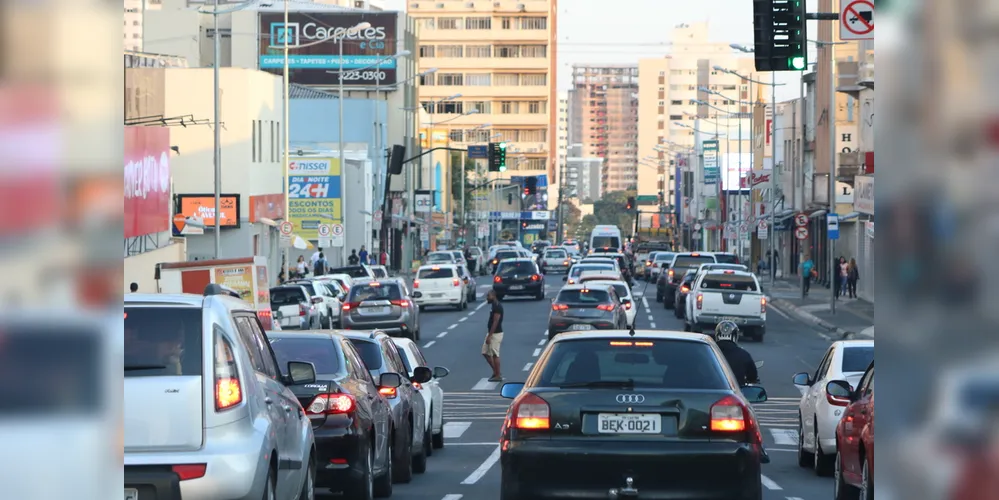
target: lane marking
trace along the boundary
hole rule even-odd
[[[472,424],[472,422],[446,422],[443,427],[443,434],[446,439],[456,439],[462,436]]]
[[[543,333],[543,337],[546,337],[547,339],[549,331],[547,330],[546,329]]]
[[[656,329],[656,324],[654,322],[650,322],[650,326],[652,329]]]
[[[789,446],[796,445],[798,441],[798,432],[795,430],[783,428],[770,428],[769,430],[774,439],[774,443],[777,445]]]
[[[523,371],[529,371],[533,365],[534,364],[533,362],[529,362],[524,366]]]
[[[490,382],[487,378],[483,378],[473,386],[470,390],[477,391],[494,390],[499,382]]]
[[[423,348],[428,348],[435,344],[437,342],[432,340],[427,343],[423,345]]]
[[[786,497],[786,500],[803,500],[802,498],[798,497]]]
[[[459,325],[455,324],[453,324],[449,326],[448,329],[451,330],[457,327]]]
[[[532,356],[534,357],[538,357],[540,355],[541,351],[541,349],[540,348],[536,348],[534,351]]]
[[[436,338],[442,338],[446,336],[448,332],[444,331],[446,332],[442,332],[436,336],[438,337]]]
[[[642,301],[644,308],[648,309],[650,308],[649,303],[646,297],[642,297]]]
[[[648,314],[648,319],[650,322],[654,320],[654,317],[650,314],[649,316]]]
[[[772,490],[782,490],[782,488],[775,482],[771,479],[766,476],[761,474],[761,482],[767,489]],[[498,452],[498,447],[497,450]]]
[[[460,322],[458,323],[464,322],[468,319],[467,315],[466,317],[463,317],[458,320]]]
[[[479,481],[489,470],[492,467],[499,461],[501,451],[498,445],[484,462],[464,480],[460,483],[463,485],[472,485]]]
[[[462,494],[448,494],[443,497],[442,500],[459,500],[464,497],[463,496]]]
[[[488,302],[483,302],[483,303],[479,305],[479,306],[475,308],[476,311],[480,310],[488,304]]]
[[[542,339],[543,340],[539,341],[539,344],[537,345],[541,346],[545,345],[547,341],[547,339]]]

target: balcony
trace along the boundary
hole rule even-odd
[[[860,67],[860,63],[856,61],[837,61],[837,92],[845,93],[857,98],[859,93],[866,88],[858,83],[859,78],[858,76]]]
[[[422,68],[439,68],[442,73],[452,69],[456,72],[481,72],[515,70],[548,70],[550,65],[550,58],[509,58],[491,57],[487,58],[465,57],[461,58],[453,57],[420,57],[420,64]]]
[[[851,182],[854,176],[863,174],[863,169],[864,159],[860,151],[852,151],[847,153],[838,153],[838,165],[837,178],[842,182]]]
[[[424,29],[419,32],[420,43],[429,44],[451,42],[493,42],[497,43],[508,42],[541,43],[547,43],[551,37],[551,32],[547,30],[496,29],[486,30],[473,30],[457,29],[453,30],[441,29]]]

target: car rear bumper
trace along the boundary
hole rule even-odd
[[[596,330],[612,330],[618,328],[612,320],[600,319],[594,319],[558,318],[556,319],[550,319],[548,328],[549,338],[553,338],[556,334],[570,331],[573,325],[590,325]],[[587,330],[574,330],[584,332]]]
[[[528,284],[518,284],[494,283],[493,288],[496,293],[500,295],[520,296],[521,295],[536,295],[544,290],[544,283],[540,281]],[[511,288],[517,286],[522,286],[524,289],[516,290]]]
[[[608,498],[610,488],[624,488],[628,477],[633,478],[633,485],[642,499],[758,499],[761,487],[760,451],[752,445],[729,442],[665,443],[641,442],[600,442],[595,440],[570,442],[548,441],[513,442],[500,454],[504,488],[512,485],[519,497],[542,496],[548,498]]]
[[[137,490],[138,499],[148,498],[158,500],[181,500],[180,482],[178,476],[169,467],[159,466],[126,466],[124,470],[124,485],[125,489],[133,488]]]
[[[455,305],[461,303],[464,297],[462,288],[457,288],[453,290],[441,291],[425,291],[419,290],[422,296],[413,298],[414,303],[419,306],[448,305]]]
[[[739,327],[758,327],[767,325],[765,317],[742,317],[725,315],[711,314],[697,314],[695,324],[700,327],[707,327],[714,328],[720,322],[722,318],[730,319],[736,323]]]
[[[381,330],[390,335],[398,335],[410,332],[408,324],[408,320],[394,320],[376,321],[354,320],[349,318],[349,316],[344,316],[342,323],[342,327],[347,330]]]
[[[358,480],[363,477],[364,457],[363,453],[367,450],[367,446],[362,446],[361,437],[351,428],[319,427],[314,430],[317,458],[317,466],[315,483],[316,487],[342,491],[346,485],[345,482]]]
[[[126,464],[124,468],[124,488],[137,488],[139,500],[229,500],[258,499],[262,497],[265,487],[267,468],[262,441],[252,438],[247,443],[225,450],[210,451],[214,446],[194,452],[139,454],[126,453]],[[180,481],[170,467],[174,464],[200,464],[208,464],[204,477]]]

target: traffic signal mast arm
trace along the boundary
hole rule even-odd
[[[426,150],[415,156],[404,160],[402,164],[405,164],[419,159],[426,155],[435,151],[442,150],[462,152],[466,152],[467,154],[467,149],[463,148],[439,147],[436,147]]]

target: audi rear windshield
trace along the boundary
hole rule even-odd
[[[758,291],[755,279],[751,276],[739,275],[717,274],[713,273],[705,276],[702,281],[700,287],[704,289],[726,291],[743,291],[754,292]]]
[[[567,340],[555,343],[543,367],[541,377],[534,387],[602,387],[619,382],[623,390],[630,388],[646,388],[704,390],[731,390],[730,385],[723,373],[720,362],[707,343],[668,339],[618,338],[594,338],[590,339]]]
[[[595,305],[605,304],[610,302],[610,295],[606,290],[596,289],[578,289],[574,290],[562,290],[555,301],[560,303],[581,304],[590,304]]]

